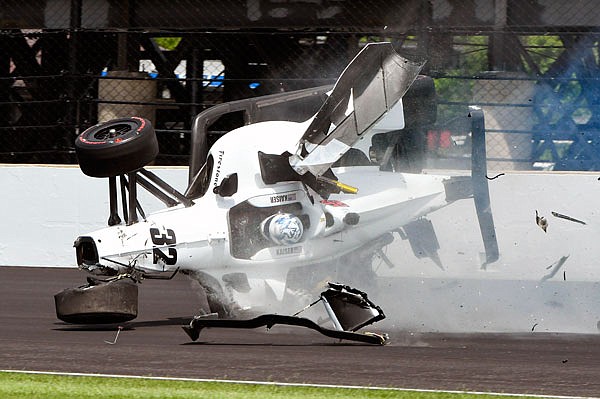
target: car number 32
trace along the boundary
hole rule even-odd
[[[177,261],[177,250],[173,247],[176,243],[176,237],[174,231],[171,229],[167,229],[164,233],[160,232],[158,228],[150,228],[150,234],[153,245],[153,263],[156,264],[160,261],[167,265],[174,265]],[[167,246],[166,253],[159,247],[163,247]]]

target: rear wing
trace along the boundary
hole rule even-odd
[[[315,116],[299,142],[297,151],[290,159],[290,164],[295,171],[301,175],[309,172],[315,176],[321,175],[360,139],[360,136],[371,128],[402,98],[418,75],[425,62],[412,62],[397,54],[390,43],[368,43],[349,64],[338,79],[332,91],[323,105]]]

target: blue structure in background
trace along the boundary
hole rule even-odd
[[[600,170],[600,88],[600,64],[595,53],[596,40],[591,35],[582,35],[572,38],[562,37],[563,42],[570,44],[547,71],[538,81],[534,102],[534,112],[537,122],[534,128],[532,161],[543,160],[555,163],[553,170]]]

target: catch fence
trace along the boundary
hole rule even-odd
[[[0,23],[0,162],[76,163],[73,146],[75,135],[97,122],[134,114],[151,119],[157,131],[161,151],[157,164],[188,164],[191,124],[197,113],[221,102],[332,83],[347,63],[368,41],[391,41],[401,55],[428,60],[423,73],[434,77],[438,101],[437,122],[423,131],[416,151],[422,151],[428,165],[443,167],[465,166],[468,162],[470,135],[462,123],[469,104],[482,107],[486,116],[488,155],[491,169],[600,170],[600,11],[593,0],[581,0],[574,7],[560,0],[406,0],[402,1],[304,0],[127,0],[41,0],[24,1],[4,0]],[[243,122],[235,115],[212,126],[212,139]]]

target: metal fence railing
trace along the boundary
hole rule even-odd
[[[4,0],[0,23],[0,162],[76,163],[72,144],[77,133],[99,121],[134,114],[152,119],[158,135],[161,152],[156,162],[166,164],[187,164],[190,151],[190,132],[193,116],[212,105],[231,100],[332,83],[346,64],[367,41],[391,41],[402,55],[428,59],[424,73],[434,77],[439,105],[437,122],[426,135],[427,158],[433,166],[453,159],[459,165],[469,153],[469,134],[456,123],[469,104],[482,107],[486,116],[488,155],[491,169],[525,169],[600,170],[600,11],[593,0],[581,0],[574,7],[558,0],[530,1],[502,0],[469,2],[413,0],[394,2],[379,0],[354,1],[218,0],[143,0],[114,2],[105,0],[29,1]],[[234,118],[218,122],[212,129],[222,132],[242,122]]]

